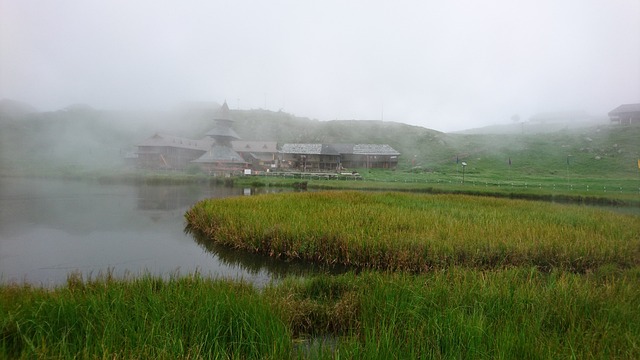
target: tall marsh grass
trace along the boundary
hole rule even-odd
[[[408,270],[418,272],[459,265],[482,269],[515,266],[536,266],[545,270],[560,269],[576,272],[584,272],[605,264],[613,264],[618,267],[630,267],[640,264],[640,217],[620,214],[584,207],[535,202],[456,195],[427,195],[400,193],[372,193],[349,191],[277,194],[249,197],[204,200],[193,206],[185,215],[188,230],[201,234],[217,244],[283,259],[299,259],[327,264],[341,264],[376,269]]]
[[[117,280],[110,277],[86,281],[71,275],[66,287],[51,290],[15,285],[0,286],[0,325],[2,329],[0,341],[0,358],[146,358],[153,359],[196,358],[245,358],[262,359],[266,353],[277,359],[289,353],[291,345],[289,333],[281,321],[273,317],[270,308],[254,288],[247,284],[211,280],[195,275],[166,281],[148,276],[139,279]]]
[[[359,294],[359,331],[345,337],[335,351],[346,358],[403,358],[529,359],[568,358],[632,359],[640,356],[640,331],[638,306],[634,298],[639,295],[637,269],[624,271],[609,279],[606,270],[598,270],[588,276],[555,271],[546,274],[532,268],[484,271],[458,268],[417,276],[404,274],[382,275],[364,274],[356,281],[362,288]]]
[[[192,358],[249,359],[334,358],[357,359],[422,358],[525,359],[571,358],[608,359],[640,359],[640,312],[638,308],[640,272],[638,267],[625,270],[606,265],[583,275],[560,271],[543,272],[533,267],[485,270],[454,267],[418,275],[366,271],[335,276],[324,275],[301,278],[288,278],[258,291],[246,284],[206,279],[197,275],[167,280],[147,276],[140,279],[105,279],[87,281],[73,276],[65,287],[49,290],[20,285],[0,285],[0,358],[32,358],[187,359]]]

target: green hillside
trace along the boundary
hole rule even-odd
[[[569,174],[586,178],[616,178],[635,179],[638,173],[637,162],[640,157],[640,126],[594,125],[541,134],[448,134],[420,127],[393,122],[354,120],[319,121],[286,113],[263,110],[231,110],[235,131],[245,140],[276,141],[280,144],[290,142],[315,143],[387,143],[401,153],[398,171],[449,173],[459,171],[455,160],[466,161],[468,175],[480,174],[484,177],[498,176],[505,177],[510,172],[519,176],[544,177],[563,177]],[[124,166],[123,157],[126,152],[134,150],[136,143],[158,132],[199,139],[212,127],[218,104],[190,105],[164,112],[121,112],[97,110],[85,105],[78,105],[54,112],[39,112],[26,105],[3,101],[0,105],[0,172],[6,174],[29,169],[29,173],[45,170],[64,168],[87,171],[106,168],[111,169]]]
[[[637,175],[637,161],[640,157],[640,126],[590,125],[581,128],[565,129],[549,133],[492,135],[488,134],[448,134],[416,126],[392,122],[353,120],[320,121],[296,117],[287,114],[261,111],[232,111],[238,135],[248,140],[274,140],[279,142],[370,143],[387,143],[402,153],[399,171],[414,168],[420,171],[439,172],[455,171],[456,158],[469,164],[467,171],[489,174],[510,171],[533,176],[564,176],[568,169],[571,174],[603,178],[614,177],[633,177]]]
[[[443,133],[425,128],[398,123],[367,120],[348,120],[320,121],[297,117],[281,112],[259,111],[232,111],[231,114],[235,121],[234,126],[237,132],[243,139],[252,140],[271,140],[280,143],[292,142],[297,143],[374,143],[389,144],[401,153],[400,167],[408,170],[414,163],[429,164],[436,164],[442,162],[455,153],[455,149],[449,144],[448,136]]]
[[[526,135],[453,135],[448,138],[454,139],[456,149],[460,154],[460,159],[468,162],[470,171],[497,172],[512,171],[527,175],[540,176],[554,176],[563,175],[567,172],[575,175],[604,178],[636,176],[638,171],[637,162],[640,157],[640,126],[629,126],[608,125],[587,127],[572,131],[564,130],[553,133]]]

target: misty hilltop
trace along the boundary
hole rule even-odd
[[[391,2],[379,1],[218,1],[160,2],[121,1],[116,8],[108,1],[40,1],[36,7],[31,1],[1,1],[0,9],[0,98],[20,99],[48,112],[76,102],[91,104],[98,109],[164,109],[172,102],[195,99],[227,99],[234,109],[282,109],[290,113],[324,121],[340,119],[383,119],[448,132],[508,122],[515,113],[525,120],[542,111],[580,110],[602,116],[619,104],[640,102],[640,2],[634,0],[616,1],[586,0],[577,2],[557,1],[416,1]]]
[[[623,164],[634,162],[640,155],[640,131],[638,126],[615,126],[601,119],[574,122],[570,126],[561,124],[549,130],[549,123],[540,125],[522,122],[509,124],[509,131],[471,130],[467,133],[444,133],[418,126],[377,120],[343,120],[323,121],[297,116],[281,111],[255,110],[231,110],[234,131],[245,141],[274,141],[281,145],[285,143],[373,143],[388,144],[400,152],[399,170],[445,171],[458,159],[464,159],[479,168],[492,168],[513,160],[514,167],[520,167],[533,174],[549,174],[549,162],[561,163],[569,153],[584,167],[585,174],[599,166],[612,175]],[[190,102],[181,104],[166,111],[121,111],[99,110],[85,104],[75,104],[56,111],[40,112],[28,104],[3,99],[0,103],[0,172],[5,175],[64,169],[68,171],[93,171],[124,168],[126,155],[136,151],[135,145],[157,133],[165,133],[192,139],[201,139],[211,128],[220,105],[215,102]],[[533,131],[535,126],[546,127],[546,131]]]

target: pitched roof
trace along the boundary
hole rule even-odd
[[[157,133],[149,138],[148,138],[137,144],[138,147],[170,147],[205,151],[209,149],[211,145],[211,140],[196,140],[185,138],[164,134]]]
[[[282,153],[305,154],[322,154],[322,144],[284,144],[282,147]]]
[[[225,146],[214,145],[205,153],[201,157],[191,162],[198,163],[245,163],[244,159],[240,155],[230,148]]]
[[[636,104],[625,104],[621,105],[614,109],[609,112],[608,115],[618,115],[627,113],[631,113],[640,112],[640,103]]]
[[[351,154],[353,151],[354,144],[324,144],[322,154],[333,155],[347,154]]]
[[[277,147],[277,142],[252,141],[232,141],[231,143],[234,150],[238,152],[269,153],[274,153],[278,152]]]
[[[309,154],[336,155],[347,154],[370,155],[399,155],[401,154],[387,144],[307,144],[283,144],[281,153],[300,154]]]
[[[236,132],[231,128],[230,124],[228,124],[224,121],[216,120],[214,127],[205,134],[206,135],[212,137],[225,137],[235,139],[240,139]]]
[[[223,104],[216,114],[215,120],[224,120],[231,121],[230,112],[229,108],[227,104],[226,99]]]
[[[355,144],[353,150],[353,154],[370,155],[400,155],[400,153],[387,144]]]

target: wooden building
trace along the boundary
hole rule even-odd
[[[303,171],[337,171],[347,168],[380,168],[391,169],[397,166],[399,153],[389,145],[383,144],[283,144],[281,152],[281,164],[283,168],[293,169]]]
[[[400,153],[387,144],[302,144],[298,143],[286,144],[279,150],[276,142],[253,141],[242,141],[233,128],[233,122],[226,101],[217,113],[211,130],[206,133],[206,139],[195,140],[162,134],[156,134],[138,145],[137,158],[137,166],[141,168],[156,169],[184,170],[189,166],[195,165],[212,175],[228,175],[242,173],[247,169],[262,171],[283,169],[284,170],[335,172],[345,169],[372,168],[392,169],[397,167]]]
[[[640,123],[640,104],[623,104],[612,110],[608,113],[611,123],[616,122],[621,125],[627,125],[636,124]]]
[[[185,170],[191,162],[201,156],[210,148],[212,143],[210,139],[195,140],[164,134],[156,134],[138,144],[137,143],[136,162],[137,168],[156,170]]]
[[[278,156],[279,154],[277,146],[277,142],[251,141],[245,141],[237,140],[231,142],[233,150],[241,156],[249,165],[251,169],[264,171],[268,169],[275,169],[278,165]]]
[[[215,175],[229,175],[241,172],[249,166],[240,154],[233,150],[232,141],[240,139],[232,127],[233,121],[230,117],[230,112],[226,100],[214,120],[214,127],[205,134],[211,141],[211,147],[201,156],[191,162],[197,164],[203,170]]]
[[[344,154],[343,163],[345,167],[352,168],[375,168],[392,169],[397,167],[399,152],[398,152],[390,146],[386,144],[357,144],[353,146],[353,151],[349,154]]]

